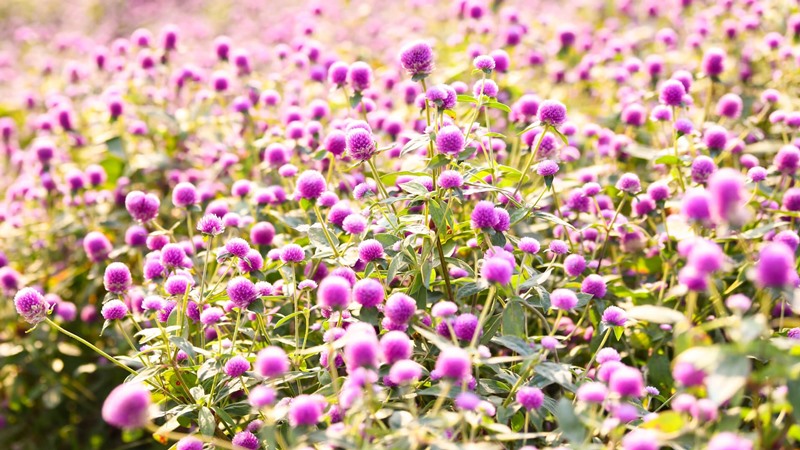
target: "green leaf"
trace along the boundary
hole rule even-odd
[[[729,353],[722,356],[722,359],[716,366],[712,372],[706,379],[709,398],[718,405],[721,405],[743,390],[746,384],[748,375],[750,374],[750,362],[746,357],[736,354]]]
[[[436,227],[438,233],[440,234],[446,232],[446,227],[445,206],[438,200],[434,200],[430,202],[429,201],[430,213]]]
[[[524,339],[516,336],[511,336],[508,335],[504,336],[498,336],[493,338],[491,342],[492,342],[507,348],[521,355],[525,356],[533,354],[535,352],[533,350]]]
[[[202,407],[199,412],[198,417],[199,428],[202,435],[207,436],[214,436],[216,428],[216,423],[212,411],[207,407]]]
[[[502,103],[495,101],[490,101],[485,104],[487,107],[501,110],[507,113],[511,113],[511,111],[510,107]]]
[[[673,155],[665,155],[658,158],[653,162],[656,164],[660,164],[673,165],[677,164],[681,161],[680,160],[677,156]]]
[[[787,381],[788,392],[787,397],[792,407],[792,413],[796,421],[800,422],[800,379],[796,379],[792,380]]]
[[[567,137],[561,132],[557,129],[553,127],[549,127],[549,130],[556,134],[565,145],[569,145],[569,142]]]
[[[586,437],[586,429],[575,412],[572,403],[567,399],[563,397],[558,401],[555,407],[554,413],[563,437],[565,440],[575,443],[583,443]]]
[[[466,94],[462,94],[457,96],[457,100],[458,102],[479,104],[479,100],[475,97],[471,95]]]
[[[406,143],[401,151],[401,157],[411,152],[413,152],[428,145],[431,140],[431,136],[428,134],[422,134],[413,138]]]
[[[356,108],[361,102],[363,97],[361,93],[362,92],[355,92],[353,96],[350,99],[350,107],[352,108]]]
[[[428,164],[427,169],[430,170],[445,166],[450,162],[449,158],[443,154],[437,154],[432,158]]]
[[[526,318],[522,306],[518,300],[515,299],[508,302],[502,315],[503,319],[503,334],[507,336],[516,336],[522,338],[526,337]]]
[[[456,296],[456,299],[459,299],[472,296],[481,292],[489,288],[489,284],[482,280],[479,281],[465,284],[460,287]]]
[[[414,181],[410,181],[400,185],[401,189],[413,195],[427,195],[429,192],[425,186],[418,182]]]
[[[672,309],[660,306],[650,305],[640,305],[632,308],[627,311],[628,318],[660,324],[672,324],[683,321],[685,319],[684,315],[679,312]]]

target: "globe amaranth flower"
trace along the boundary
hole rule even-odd
[[[327,76],[329,83],[338,86],[342,86],[347,83],[348,69],[349,69],[347,64],[340,61],[336,61],[329,67]]]
[[[690,387],[702,385],[704,383],[706,375],[704,371],[696,367],[692,363],[684,361],[678,361],[675,365],[672,371],[672,376],[679,385],[686,387]]]
[[[496,64],[495,59],[488,55],[480,55],[475,57],[473,61],[473,65],[476,69],[481,71],[487,74],[491,73],[495,68]]]
[[[355,283],[353,287],[353,297],[356,302],[362,305],[362,307],[375,307],[383,302],[385,295],[383,285],[377,280],[373,278],[365,278]]]
[[[115,299],[109,301],[104,304],[101,310],[101,314],[105,320],[118,320],[124,318],[128,312],[128,308],[125,303],[120,300]]]
[[[609,381],[609,386],[610,390],[622,396],[639,397],[643,396],[644,392],[644,383],[642,373],[637,369],[626,366],[622,366],[614,371],[611,375]]]
[[[524,237],[519,240],[518,244],[518,248],[524,253],[533,254],[538,253],[541,248],[539,241],[533,238],[529,237]]]
[[[320,306],[337,310],[345,310],[350,303],[351,299],[351,285],[349,281],[342,277],[334,275],[331,275],[322,280],[317,291],[317,301]]]
[[[658,450],[660,447],[658,436],[653,430],[637,428],[626,435],[622,440],[622,450]]]
[[[504,286],[510,282],[514,271],[515,265],[503,257],[495,256],[484,260],[481,269],[481,277],[491,283],[495,283]]]
[[[254,284],[246,278],[242,277],[237,277],[230,280],[228,283],[226,291],[232,303],[237,307],[242,309],[245,308],[257,298],[258,294]]]
[[[436,148],[442,153],[452,156],[456,156],[464,149],[465,143],[465,139],[464,135],[459,127],[455,125],[447,125],[439,130],[436,137]]]
[[[523,386],[517,391],[516,398],[517,403],[521,404],[527,411],[539,409],[542,405],[544,400],[544,394],[539,388],[527,386]]]
[[[347,75],[347,79],[349,83],[356,92],[361,92],[367,89],[371,86],[373,74],[370,66],[366,62],[358,61],[351,64],[348,69]]]
[[[495,205],[489,201],[484,200],[478,202],[475,206],[471,214],[471,225],[473,229],[487,229],[492,228],[496,225],[498,218],[495,212]]]
[[[641,192],[641,183],[638,176],[632,173],[625,173],[620,177],[615,186],[619,190],[627,193],[633,195]]]
[[[252,389],[248,397],[248,402],[253,408],[260,409],[273,404],[278,394],[271,387],[260,385]]]
[[[477,81],[473,86],[473,94],[477,97],[483,95],[493,98],[497,96],[499,92],[499,88],[493,80],[486,79]]]
[[[118,262],[114,262],[107,266],[104,273],[103,281],[105,289],[110,293],[119,294],[125,293],[131,287],[132,281],[130,270],[124,263]]]
[[[281,249],[280,258],[283,263],[286,264],[302,262],[305,258],[305,253],[302,247],[296,244],[287,244]]]
[[[416,41],[406,45],[401,49],[400,58],[401,65],[410,75],[414,76],[427,75],[433,70],[433,51],[430,45],[423,41]]]
[[[254,364],[254,369],[256,373],[264,377],[271,378],[279,377],[288,371],[290,367],[290,362],[288,357],[284,350],[276,346],[269,346],[259,351]]]
[[[176,450],[203,450],[204,443],[201,440],[191,436],[187,436],[179,440],[176,444]]]
[[[180,182],[173,188],[172,197],[172,201],[174,205],[180,208],[184,208],[195,204],[199,201],[197,189],[193,184],[186,182]]]
[[[702,184],[706,182],[708,179],[717,169],[716,163],[710,157],[703,155],[699,155],[693,160],[691,168],[691,177],[693,182]]]
[[[234,437],[231,442],[235,450],[256,450],[260,448],[260,442],[257,436],[250,432],[245,430],[237,433]]]
[[[469,354],[465,350],[458,348],[449,348],[443,350],[438,357],[435,365],[435,369],[439,376],[456,382],[460,382],[469,378],[471,374],[471,362]]]
[[[383,246],[380,242],[374,239],[368,239],[361,242],[358,247],[359,259],[366,263],[381,259],[385,257]]]
[[[456,337],[460,340],[469,342],[475,337],[476,331],[480,336],[481,330],[478,330],[479,320],[474,314],[466,313],[458,316],[452,324],[453,330]]]
[[[401,293],[393,293],[386,301],[384,308],[384,315],[394,323],[407,323],[413,316],[416,311],[416,301],[408,295]]]
[[[717,77],[723,73],[725,69],[726,56],[727,56],[724,50],[717,48],[710,48],[704,55],[702,61],[702,69],[705,74],[711,77]]]
[[[464,181],[463,176],[456,170],[446,170],[440,173],[438,181],[440,187],[444,189],[454,189],[463,187]]]
[[[413,351],[413,343],[406,333],[399,331],[390,331],[383,335],[379,341],[384,361],[389,364],[392,364],[400,360],[408,359],[411,355]]]
[[[780,148],[773,161],[776,168],[783,174],[794,174],[800,167],[800,149],[793,145],[786,145]]]
[[[543,160],[538,164],[537,169],[537,174],[543,177],[553,177],[559,170],[559,165],[555,161],[549,160]]]
[[[312,200],[318,199],[327,188],[325,178],[318,171],[312,170],[306,170],[297,178],[296,193],[300,198]]]
[[[417,363],[408,359],[395,362],[389,370],[389,379],[394,383],[398,385],[403,385],[415,382],[422,376],[422,367]]]
[[[250,370],[250,364],[248,360],[243,356],[237,355],[230,359],[224,366],[224,370],[227,375],[232,378],[236,378],[244,374],[246,371]]]
[[[605,309],[602,315],[602,321],[610,326],[625,326],[627,320],[627,316],[624,310],[616,306],[610,306]]]
[[[558,127],[566,121],[566,108],[562,103],[555,100],[548,100],[543,101],[539,106],[538,114],[540,122],[546,125],[554,127]]]
[[[686,88],[680,81],[673,79],[664,82],[661,86],[659,96],[659,100],[664,104],[668,106],[673,106],[677,107],[682,105],[684,96],[686,95]]]
[[[353,128],[347,132],[346,139],[346,147],[349,155],[353,158],[359,161],[367,161],[374,155],[377,150],[374,138],[371,131],[361,128]]]
[[[575,293],[571,290],[559,288],[553,291],[550,295],[550,301],[553,308],[568,311],[573,309],[578,303],[578,299]]]
[[[125,199],[125,207],[134,220],[144,223],[148,222],[157,216],[160,205],[160,200],[155,194],[146,194],[140,191],[133,191],[128,193]]]
[[[50,306],[42,295],[36,290],[29,287],[25,287],[17,292],[14,297],[14,302],[17,313],[26,321],[31,324],[35,325],[43,321],[50,310]]]
[[[568,275],[574,277],[580,275],[586,268],[586,262],[585,258],[581,255],[573,254],[566,257],[564,261],[564,265],[565,271]]]
[[[151,402],[151,397],[150,393],[144,385],[137,383],[125,383],[113,389],[104,402],[102,408],[102,417],[108,423],[118,428],[129,429],[141,428],[149,421],[149,410]]]
[[[238,258],[245,258],[250,250],[250,247],[247,241],[241,238],[232,238],[226,242],[225,246],[225,250],[232,255]]]
[[[718,101],[716,108],[717,115],[731,119],[738,119],[741,115],[743,107],[743,102],[740,96],[732,93],[729,93],[722,96]]]
[[[710,150],[718,152],[724,150],[728,139],[728,132],[724,127],[717,125],[713,125],[704,132],[703,141]]]
[[[753,450],[753,442],[746,438],[738,435],[732,432],[720,432],[712,437],[708,443],[707,450]]]
[[[794,264],[795,263],[794,252],[785,245],[780,243],[769,243],[760,252],[758,261],[756,264],[756,281],[759,286],[764,287],[769,287],[780,288],[788,286],[795,282],[797,275]]]
[[[288,417],[291,427],[308,426],[313,426],[320,422],[326,405],[327,405],[325,398],[320,395],[312,395],[302,394],[292,399],[289,405]]]

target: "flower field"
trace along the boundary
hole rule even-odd
[[[578,0],[228,1],[224,0],[28,2],[13,0],[0,7],[0,335],[0,449],[408,449],[686,449],[739,450],[800,448],[800,235],[800,3],[788,0]]]

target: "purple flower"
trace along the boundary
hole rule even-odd
[[[601,276],[596,274],[590,274],[585,278],[581,284],[581,293],[589,294],[597,298],[603,298],[605,295],[607,290],[605,282]]]
[[[732,93],[729,93],[722,96],[718,101],[716,108],[717,115],[731,119],[738,119],[741,115],[743,107],[743,102],[740,96]]]
[[[237,433],[234,437],[231,442],[236,450],[256,450],[260,448],[260,443],[258,438],[254,434],[249,431],[242,431]]]
[[[786,245],[778,243],[770,243],[763,248],[760,252],[758,261],[756,265],[756,280],[760,287],[774,287],[778,288],[785,287],[793,283],[797,279],[797,275],[794,264],[795,262],[794,253]]]
[[[673,79],[665,81],[662,85],[659,96],[659,100],[664,104],[668,106],[673,106],[677,107],[682,105],[684,96],[686,95],[686,88],[680,81]]]
[[[727,130],[723,127],[718,125],[714,125],[705,130],[703,137],[703,141],[708,148],[713,151],[722,151],[727,144],[728,136]]]
[[[280,258],[283,263],[286,264],[302,262],[305,258],[305,254],[303,248],[296,244],[287,244],[281,249]]]
[[[108,292],[118,294],[123,294],[131,287],[132,281],[130,270],[124,263],[115,262],[108,265],[105,270],[103,279],[104,287]]]
[[[290,402],[288,414],[290,424],[292,427],[309,426],[315,425],[321,420],[324,410],[324,408],[327,403],[323,397],[319,395],[307,395],[303,394],[296,397]]]
[[[702,64],[703,72],[710,77],[717,77],[723,73],[725,69],[726,54],[724,50],[717,48],[710,48],[703,56]]]
[[[271,378],[279,377],[288,371],[290,367],[290,362],[284,350],[279,347],[273,346],[269,346],[259,351],[254,364],[254,370],[260,375],[264,377]]]
[[[469,313],[458,315],[452,326],[455,334],[458,339],[469,342],[474,338],[476,332],[481,333],[478,329],[479,322],[478,317]]]
[[[524,237],[519,240],[518,247],[521,251],[525,253],[532,254],[538,253],[541,247],[539,241],[533,238],[529,237]]]
[[[454,170],[445,170],[440,174],[438,182],[440,187],[444,189],[453,189],[462,187],[464,181],[462,175],[458,171]]]
[[[102,417],[108,423],[118,428],[131,429],[143,427],[149,421],[149,409],[151,402],[150,392],[141,384],[137,383],[126,383],[114,388],[104,402],[102,408]]]
[[[619,190],[633,195],[641,192],[641,184],[639,178],[636,174],[630,173],[625,173],[620,177],[615,186]]]
[[[712,173],[716,172],[717,167],[713,159],[704,155],[700,155],[692,162],[691,171],[692,182],[693,181],[701,184],[706,182]]]
[[[416,310],[416,301],[408,295],[401,293],[393,293],[386,301],[384,312],[385,316],[395,323],[407,323],[413,316]]]
[[[160,205],[160,200],[155,194],[146,194],[140,191],[132,191],[125,197],[125,207],[134,220],[144,223],[148,222],[157,216]]]
[[[385,258],[383,246],[379,241],[373,239],[368,239],[361,242],[358,247],[359,259],[366,263]]]
[[[436,139],[436,145],[438,150],[442,153],[452,156],[456,156],[464,149],[465,143],[464,135],[459,127],[454,125],[447,125],[438,131]]]
[[[672,375],[676,382],[685,387],[690,387],[702,385],[705,379],[705,372],[695,367],[692,363],[686,362],[677,362],[672,371]]]
[[[436,362],[435,369],[440,376],[458,382],[469,379],[471,370],[471,363],[469,354],[465,350],[458,348],[452,348],[442,351],[439,355]]]
[[[607,324],[611,326],[625,326],[627,319],[625,311],[620,308],[616,306],[610,306],[606,308],[602,315],[602,321]]]
[[[495,207],[492,202],[483,200],[477,203],[474,208],[471,215],[471,225],[473,229],[487,229],[492,228],[496,225],[498,218],[495,212]]]
[[[198,195],[196,187],[192,184],[187,182],[183,182],[178,184],[173,188],[172,197],[172,201],[175,206],[182,208],[198,203]]]
[[[253,408],[260,409],[270,405],[275,401],[277,395],[273,388],[261,385],[263,386],[258,386],[252,389],[248,398],[249,403]]]
[[[623,397],[629,396],[632,397],[639,397],[643,396],[644,390],[644,383],[642,374],[639,370],[627,366],[623,366],[614,371],[611,375],[609,381],[609,389]]]
[[[247,371],[250,370],[250,364],[248,360],[243,356],[237,355],[230,359],[225,365],[224,370],[227,375],[232,378],[236,378],[242,375]]]
[[[334,275],[331,275],[322,280],[317,291],[317,301],[320,306],[337,310],[345,310],[350,303],[351,299],[351,285],[349,281],[342,277]]]
[[[332,84],[338,86],[344,85],[347,81],[348,71],[349,69],[347,64],[340,61],[336,61],[329,67],[328,72],[328,81]]]
[[[124,318],[128,312],[128,308],[125,303],[120,300],[115,299],[109,301],[104,304],[101,310],[102,317],[107,320],[118,320]]]
[[[297,178],[296,193],[301,198],[312,200],[318,199],[326,189],[326,182],[324,177],[318,172],[314,170],[306,170]]]
[[[488,55],[480,55],[475,57],[473,61],[473,66],[478,70],[482,71],[487,74],[491,73],[495,68],[496,64],[495,59]]]
[[[353,296],[355,301],[365,307],[375,307],[383,302],[385,295],[383,286],[379,281],[373,278],[365,278],[365,279],[357,281],[353,287]]]
[[[586,382],[579,387],[576,393],[577,400],[587,403],[595,403],[599,404],[606,400],[608,393],[606,386],[603,383],[595,382]]]
[[[258,294],[254,284],[246,278],[240,276],[232,279],[228,282],[226,291],[232,303],[237,307],[241,309],[245,308],[257,298]]]
[[[413,344],[410,338],[404,333],[400,331],[390,331],[380,338],[380,344],[383,358],[386,363],[391,364],[401,360],[407,359],[411,356],[413,349]]]
[[[516,401],[529,411],[532,410],[538,409],[542,406],[544,399],[544,394],[540,389],[535,387],[523,386],[516,392]]]
[[[377,150],[374,138],[371,132],[362,128],[354,128],[347,132],[346,139],[346,147],[349,155],[353,158],[360,161],[367,161],[374,155]]]
[[[539,106],[539,110],[538,113],[539,119],[543,124],[554,127],[558,127],[566,121],[566,107],[561,103],[557,101],[548,99],[543,101]]]
[[[635,429],[627,434],[622,440],[622,450],[658,450],[660,447],[658,437],[654,431],[647,429]]]
[[[578,304],[578,299],[576,295],[573,291],[566,289],[561,289],[561,288],[553,291],[550,295],[550,301],[553,308],[568,311],[572,310]]]
[[[191,436],[187,436],[179,440],[176,445],[176,450],[203,450],[203,441],[200,440]]]
[[[476,97],[482,95],[489,96],[487,97],[495,98],[499,92],[499,88],[494,81],[489,79],[480,80],[473,85],[473,93]]]
[[[423,41],[417,41],[408,44],[402,48],[400,55],[400,61],[403,68],[412,76],[425,75],[429,74],[433,69],[433,51],[430,45]]]
[[[356,92],[360,92],[370,88],[372,81],[372,69],[366,62],[358,61],[349,66],[347,76],[347,78],[350,84]]]
[[[510,282],[515,266],[503,257],[494,256],[484,260],[481,270],[481,277],[491,283],[496,283],[502,286],[506,285]]]
[[[35,325],[45,320],[50,308],[41,293],[34,289],[29,287],[25,287],[17,292],[14,297],[14,302],[16,310],[23,319],[29,323]]]
[[[422,374],[422,369],[419,364],[411,360],[406,359],[395,362],[390,369],[389,373],[389,377],[391,381],[399,385],[409,384],[414,382],[420,378]]]
[[[753,444],[749,439],[739,436],[732,432],[720,432],[712,437],[707,446],[707,450],[753,450]]]
[[[581,255],[573,254],[566,257],[564,261],[564,266],[566,273],[570,276],[575,277],[581,274],[586,268],[586,262],[585,258]]]

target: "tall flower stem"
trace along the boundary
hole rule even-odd
[[[549,128],[549,126],[545,125],[534,148],[531,152],[529,156],[525,166],[521,174],[520,179],[511,197],[515,198],[521,187],[524,182],[526,176],[536,156],[543,141],[545,135]]]
[[[492,303],[496,290],[496,286],[491,286],[479,318],[478,324],[475,332],[470,342],[470,348],[475,348],[477,343],[480,332],[482,330],[492,305]]]
[[[339,259],[340,255],[339,252],[330,235],[320,210],[316,202],[313,207],[315,213],[320,224],[324,234],[333,252],[336,259]]]
[[[602,261],[605,256],[607,245],[611,237],[610,236],[611,231],[625,203],[626,198],[624,196],[619,204],[611,221],[606,227],[606,234],[599,256],[597,267],[595,273],[599,274],[602,265]]]

